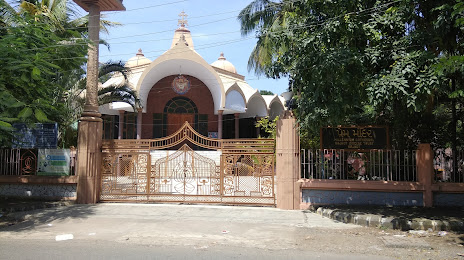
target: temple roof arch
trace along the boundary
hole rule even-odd
[[[167,76],[173,75],[177,73],[184,75],[190,75],[195,77],[202,81],[207,86],[211,93],[213,98],[215,114],[219,110],[223,110],[225,106],[225,93],[223,84],[218,74],[200,55],[190,48],[186,40],[186,37],[181,36],[178,41],[173,47],[156,59],[145,69],[138,82],[136,89],[139,94],[140,99],[145,112],[149,92],[155,83]]]
[[[282,96],[272,95],[273,96],[260,95],[259,90],[250,86],[243,75],[238,74],[234,65],[224,57],[224,53],[221,53],[218,59],[210,64],[206,61],[195,51],[191,33],[187,27],[188,23],[186,19],[187,15],[183,12],[179,14],[178,27],[175,31],[171,46],[167,51],[153,61],[145,57],[140,49],[137,54],[126,62],[126,66],[131,69],[129,77],[129,84],[138,94],[143,108],[143,112],[146,112],[148,96],[151,89],[157,82],[166,77],[176,75],[182,75],[195,77],[204,83],[211,93],[214,104],[214,113],[217,114],[219,110],[223,110],[224,114],[237,113],[241,113],[241,117],[252,116],[265,116],[269,114],[274,103],[280,103],[273,106],[279,111],[281,106],[285,110],[285,101]],[[121,75],[116,74],[110,80],[103,84],[103,88],[116,83],[122,83],[124,79]],[[109,106],[108,109],[116,109]]]

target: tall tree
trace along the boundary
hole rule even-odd
[[[443,66],[437,66],[449,56],[454,62],[454,69],[462,54],[462,26],[455,25],[462,13],[457,10],[462,7],[461,1],[449,1],[401,0],[388,2],[371,0],[343,1],[310,0],[300,1],[283,0],[277,3],[266,1],[255,1],[242,11],[251,15],[239,19],[247,19],[257,33],[258,39],[256,48],[263,48],[269,51],[272,58],[264,60],[254,59],[262,66],[257,72],[263,72],[269,77],[290,76],[298,107],[296,112],[302,126],[316,137],[320,126],[346,124],[389,124],[393,134],[393,142],[396,148],[414,147],[418,142],[434,142],[444,144],[443,140],[437,140],[443,124],[437,113],[445,100],[444,95],[451,99],[460,94],[459,76],[444,73]],[[270,15],[261,11],[272,5],[282,7]],[[456,124],[451,122],[451,128],[462,123],[455,115]],[[251,8],[255,3],[261,3],[261,9]],[[460,106],[456,103],[450,107],[457,111]],[[264,44],[259,39],[264,36],[269,44]],[[451,135],[447,135],[448,140],[458,140]]]
[[[18,1],[17,11],[4,0],[0,0],[0,25],[4,25],[0,29],[0,62],[9,66],[0,66],[0,86],[2,105],[0,105],[0,146],[8,145],[11,138],[11,123],[19,121],[29,123],[52,121],[59,123],[62,140],[61,143],[70,144],[75,143],[77,137],[70,130],[79,117],[81,111],[78,100],[73,99],[75,91],[82,91],[82,84],[85,84],[85,73],[84,68],[88,46],[87,33],[88,16],[79,17],[71,1],[63,0],[28,0]],[[103,102],[120,101],[127,102],[134,106],[137,100],[134,91],[123,84],[102,90]],[[118,71],[125,71],[123,64],[113,63],[102,67],[101,73],[106,74]],[[107,31],[108,26],[113,26],[118,24],[102,20],[101,26],[103,31]],[[69,134],[73,135],[74,141],[69,138]]]
[[[0,59],[2,66],[0,66],[0,90],[3,94],[3,98],[8,98],[9,101],[4,103],[0,111],[0,115],[9,120],[1,120],[9,124],[16,121],[30,123],[51,121],[62,122],[62,112],[66,110],[61,99],[66,90],[59,82],[62,77],[67,74],[70,69],[79,69],[85,62],[86,46],[82,45],[87,43],[86,39],[74,40],[84,44],[78,45],[66,43],[69,38],[63,38],[52,32],[48,24],[37,22],[28,15],[21,15],[22,25],[8,27],[5,33],[0,39]],[[0,145],[7,145],[11,129],[2,128],[0,135],[6,138],[1,138]]]
[[[88,19],[88,15],[80,16],[77,7],[73,1],[63,0],[20,0],[19,11],[21,12],[25,12],[33,16],[36,21],[46,22],[51,25],[53,29],[58,33],[66,33],[70,30],[77,30],[85,34],[87,33]],[[100,22],[100,30],[105,33],[108,33],[108,28],[121,25],[121,24],[102,19]]]
[[[268,72],[268,68],[273,62],[275,60],[276,54],[281,46],[275,42],[269,35],[269,33],[275,30],[280,30],[285,22],[285,2],[277,2],[270,0],[254,0],[241,11],[238,17],[238,19],[241,25],[241,33],[244,37],[255,32],[258,40],[248,60],[248,70],[254,70],[256,74],[264,74],[271,75]]]
[[[271,91],[267,90],[261,90],[258,92],[262,95],[273,95],[275,94]]]

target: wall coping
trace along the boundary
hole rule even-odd
[[[418,182],[409,182],[387,181],[354,180],[338,180],[316,179],[301,179],[297,181],[301,183],[301,189],[316,189],[339,190],[366,191],[377,191],[406,192],[421,192],[425,190],[424,185]]]
[[[438,183],[433,183],[431,186],[433,192],[440,192],[459,193],[464,193],[464,183],[454,183],[436,182]]]
[[[24,176],[0,176],[0,184],[47,184],[51,185],[56,184],[77,184],[77,176],[26,176],[22,175]]]

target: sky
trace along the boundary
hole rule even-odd
[[[264,78],[265,76],[256,76],[254,72],[248,72],[247,67],[248,58],[257,41],[253,34],[245,37],[240,35],[240,25],[237,17],[240,11],[249,4],[251,0],[161,0],[154,1],[149,0],[123,0],[126,11],[118,12],[102,12],[104,19],[114,22],[120,22],[122,26],[111,28],[109,34],[101,33],[100,38],[106,40],[110,45],[110,51],[104,46],[100,45],[100,62],[121,60],[125,62],[136,54],[139,48],[143,51],[144,55],[152,61],[170,48],[174,32],[178,27],[179,14],[183,11],[187,14],[188,28],[191,32],[195,49],[208,63],[215,62],[223,51],[225,58],[236,67],[238,73],[245,76],[245,79],[251,87],[261,90],[269,90],[276,94],[284,93],[288,86],[287,78],[277,80]],[[81,8],[82,14],[86,13]]]

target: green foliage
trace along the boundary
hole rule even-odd
[[[289,76],[296,104],[296,113],[302,129],[302,137],[309,139],[307,146],[314,146],[318,139],[320,127],[331,125],[369,124],[390,126],[392,143],[395,148],[415,148],[418,142],[431,142],[440,147],[451,142],[462,144],[463,134],[459,127],[462,123],[463,90],[463,17],[464,5],[462,0],[453,1],[443,0],[432,1],[410,0],[389,2],[370,0],[345,1],[339,0],[312,0],[300,1],[282,0],[277,3],[261,0],[255,0],[241,12],[242,34],[248,34],[255,30],[258,39],[256,49],[266,54],[262,56],[254,50],[250,56],[250,68],[271,78]],[[444,127],[448,129],[447,134],[443,134]]]
[[[19,102],[8,92],[4,88],[0,88],[0,145],[6,143],[7,143],[11,140],[13,128],[12,127],[12,123],[17,122],[18,118],[14,116],[14,112],[13,111],[20,107],[24,105],[23,103]]]
[[[18,14],[2,0],[0,0],[0,11],[4,14],[9,14],[0,18],[1,24],[8,25],[0,37],[0,61],[7,66],[0,66],[0,90],[1,94],[0,117],[0,146],[6,146],[10,143],[13,129],[10,123],[17,122],[24,122],[30,124],[38,122],[58,122],[61,126],[64,120],[64,115],[68,109],[63,101],[67,91],[65,82],[77,71],[82,71],[81,67],[85,64],[88,41],[77,31],[66,30],[66,33],[58,34],[53,26],[25,12]]]
[[[99,105],[108,104],[112,102],[124,102],[132,106],[135,112],[139,108],[141,108],[141,103],[135,90],[130,87],[128,81],[128,76],[130,72],[129,68],[125,67],[121,61],[117,62],[110,62],[112,61],[100,65],[99,72],[99,82],[104,83],[113,76],[119,77],[119,82],[115,81],[115,83],[98,90],[98,99]],[[68,108],[65,117],[64,115],[65,121],[62,128],[62,145],[67,146],[77,146],[77,122],[84,108],[85,101],[84,97],[85,95],[87,77],[81,77],[70,81],[72,84],[66,94],[65,103],[66,107]]]
[[[28,0],[22,0],[19,6],[19,11],[22,13],[26,13],[33,16],[36,21],[40,21],[49,25],[55,33],[63,37],[68,37],[76,32],[80,33],[84,37],[87,33],[88,19],[88,15],[84,16],[80,16],[75,8],[73,1],[65,0],[36,0],[32,1]],[[108,33],[108,27],[120,26],[121,24],[102,19],[100,23],[100,30],[103,32]]]
[[[267,90],[261,90],[258,92],[262,95],[273,95],[275,94],[271,91]]]
[[[275,53],[278,52],[278,45],[274,44],[273,41],[267,32],[271,31],[274,27],[279,27],[279,24],[284,22],[285,17],[280,14],[284,14],[282,11],[283,7],[282,3],[276,2],[269,0],[254,0],[240,12],[238,19],[241,24],[241,29],[242,35],[247,35],[256,32],[257,34],[258,41],[251,54],[248,63],[248,69],[255,71],[257,75],[262,74],[270,75],[267,71],[268,66],[273,62]]]
[[[80,97],[85,88],[84,66],[87,60],[86,56],[88,45],[87,34],[88,16],[80,17],[72,5],[72,1],[64,0],[53,0],[19,1],[18,11],[14,9],[4,0],[0,0],[0,62],[9,66],[0,66],[0,146],[7,146],[11,140],[12,128],[10,123],[20,121],[30,124],[38,122],[59,122],[59,141],[62,146],[76,145],[77,139],[77,121],[81,114],[84,102]],[[113,87],[113,92],[106,91],[102,103],[114,101],[121,101],[130,100],[135,107],[138,101],[134,92],[124,84]],[[112,73],[125,71],[123,63],[109,63],[101,68],[100,75],[108,75]],[[119,24],[101,20],[102,31],[107,31],[108,26],[115,26]],[[125,79],[128,77],[123,73]]]
[[[264,117],[257,121],[256,123],[256,127],[261,129],[262,130],[268,135],[267,138],[275,139],[276,135],[276,128],[279,117],[277,116],[275,119],[271,120],[270,121],[269,117]]]

